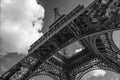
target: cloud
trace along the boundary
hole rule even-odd
[[[80,52],[84,49],[81,48],[80,49],[76,49],[75,52],[76,53]]]
[[[120,78],[115,78],[115,80],[120,80]]]
[[[1,65],[1,71],[4,72],[8,70],[5,66]]]
[[[120,78],[114,78],[116,79],[112,78],[111,80],[120,80]]]
[[[33,43],[39,38],[44,34],[41,32],[38,32],[38,30],[41,31],[41,30],[43,26],[43,20],[42,20],[44,17],[45,10],[44,10],[43,6],[37,4],[36,0],[2,0],[1,3],[1,19],[0,23],[1,21],[0,32],[0,54],[5,54],[7,52],[15,52],[27,54],[27,50],[29,49],[29,46]],[[34,25],[34,27],[32,23],[35,22]]]
[[[92,75],[96,77],[101,76],[103,76],[107,73],[103,70],[94,70],[92,73]]]
[[[15,52],[13,53],[9,53],[6,55],[0,55],[0,75],[7,71],[9,69],[19,61],[24,57],[26,56],[23,54],[19,54]]]
[[[105,76],[106,72],[103,70],[94,70],[86,74],[83,80],[88,80],[90,77],[95,76],[93,77]]]

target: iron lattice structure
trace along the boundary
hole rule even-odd
[[[112,36],[114,30],[120,30],[120,0],[96,0],[87,7],[86,8],[80,5],[79,5],[72,11],[67,15],[63,15],[58,19],[50,26],[50,30],[39,39],[33,44],[31,46],[28,52],[29,54],[9,70],[5,73],[2,75],[0,80],[30,80],[31,77],[38,75],[46,75],[50,76],[55,80],[79,80],[81,79],[83,75],[92,70],[98,69],[109,70],[120,74],[120,49],[114,44]],[[79,52],[70,57],[66,57],[66,54],[64,50],[62,50],[62,49],[71,44],[77,42],[77,44],[81,44],[84,48]]]

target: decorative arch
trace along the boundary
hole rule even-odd
[[[104,58],[112,60],[113,62],[118,64],[119,65],[118,63],[120,62],[120,50],[115,44],[112,37],[113,31],[116,31],[114,30],[112,31],[109,31],[103,34],[97,35],[97,36],[94,41],[94,45],[96,50],[97,50],[99,55],[103,56]]]
[[[116,31],[116,29],[113,29],[111,30],[101,32],[97,32],[99,33],[92,35],[93,37],[88,39],[90,40],[90,41],[93,46],[93,47],[95,51],[98,56],[102,56],[100,57],[105,59],[106,60],[108,60],[109,60],[105,55],[101,53],[101,52],[98,48],[96,44],[96,40],[101,36],[106,34],[106,35],[108,39],[109,44],[113,46],[112,48],[114,48],[111,50],[115,52],[116,50],[119,51],[120,49],[118,49],[116,45],[115,45],[112,37],[113,31]],[[77,77],[73,77],[72,80],[79,80],[86,74],[91,71],[100,69],[114,72],[120,74],[119,67],[120,66],[114,66],[116,65],[110,64],[108,62],[107,66],[106,63],[106,61],[105,62],[105,63],[101,63],[104,64],[105,64],[105,65],[101,65],[101,64],[95,65],[93,67],[86,69],[88,70],[79,71],[79,73],[75,76]],[[117,63],[119,62],[115,62],[113,63]]]
[[[86,74],[95,70],[98,70],[109,71],[113,72],[117,74],[117,72],[109,69],[104,69],[106,68],[102,69],[104,68],[92,68],[90,69],[89,69],[81,73],[78,73],[76,76],[75,80],[81,80]]]
[[[41,66],[37,67],[39,68],[37,69],[29,76],[28,80],[32,77],[38,75],[46,75],[51,77],[55,80],[61,80],[59,79],[66,80],[67,77],[65,73],[60,69],[54,66],[54,65],[47,62],[45,64],[44,62]]]
[[[51,76],[43,75],[37,75],[33,77],[28,80],[45,80],[43,79],[50,80],[54,80]]]
[[[92,71],[97,70],[105,70],[117,73],[117,72],[113,70],[113,69],[109,67],[104,67],[103,69],[103,66],[98,66],[100,67],[93,67],[87,70],[84,70],[84,71],[77,74],[75,78],[75,80],[81,80],[82,78],[83,76],[84,78],[84,75]]]
[[[87,63],[83,65],[79,65],[79,66],[72,70],[70,74],[71,80],[79,80],[86,74],[91,71],[100,69],[105,70],[111,71],[117,73],[119,73],[116,68],[117,67],[113,67],[109,65],[101,60],[97,58],[94,59]],[[84,67],[81,67],[82,66]]]
[[[59,77],[50,73],[45,71],[42,71],[37,74],[33,75],[28,78],[28,80],[33,77],[36,76],[43,75],[51,77],[53,80],[60,80]]]

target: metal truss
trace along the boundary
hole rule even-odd
[[[10,69],[0,77],[0,80],[28,80],[33,77],[37,75],[47,75],[51,77],[55,80],[79,80],[87,73],[93,70],[100,69],[112,71],[117,73],[120,74],[120,50],[115,44],[112,38],[113,31],[120,30],[120,1],[118,0],[108,0],[105,2],[101,0],[96,0],[86,8],[82,7],[84,6],[79,5],[72,11],[67,15],[65,15],[57,22],[53,23],[49,31],[46,33],[32,45],[28,51],[29,54]],[[63,49],[67,46],[75,42],[78,41],[84,48],[83,50],[72,56],[68,58],[65,55],[64,51],[60,51]]]

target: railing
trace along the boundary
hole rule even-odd
[[[53,27],[51,26],[52,28],[34,43],[30,46],[30,49],[28,50],[29,53],[32,53],[32,51],[35,51],[33,50],[34,49],[36,48],[37,49],[42,44],[46,41],[57,32],[62,29],[63,27],[65,27],[65,25],[64,26],[62,26],[64,24],[68,22],[71,22],[73,20],[73,18],[77,18],[81,14],[90,9],[96,2],[100,0],[96,0],[90,4],[87,8],[84,8],[83,6],[79,5],[71,12],[66,16],[60,22],[54,25],[53,25]],[[68,21],[68,20],[70,20]],[[54,24],[54,23],[53,24]]]
[[[65,19],[63,18],[67,16],[65,14],[61,16],[49,27],[50,30],[53,26],[54,28],[54,25],[58,24],[62,19]]]
[[[82,8],[83,10],[83,6],[79,5],[75,8],[75,9],[66,16],[58,23],[52,26],[54,27],[50,28],[50,30],[46,33],[34,43],[33,44],[32,46],[31,44],[29,51],[28,49],[29,53],[31,51],[37,46],[42,44],[47,40],[54,34],[56,33],[54,32],[57,32],[64,23],[65,23],[70,19],[81,11]],[[53,24],[54,24],[54,23],[53,22]]]

